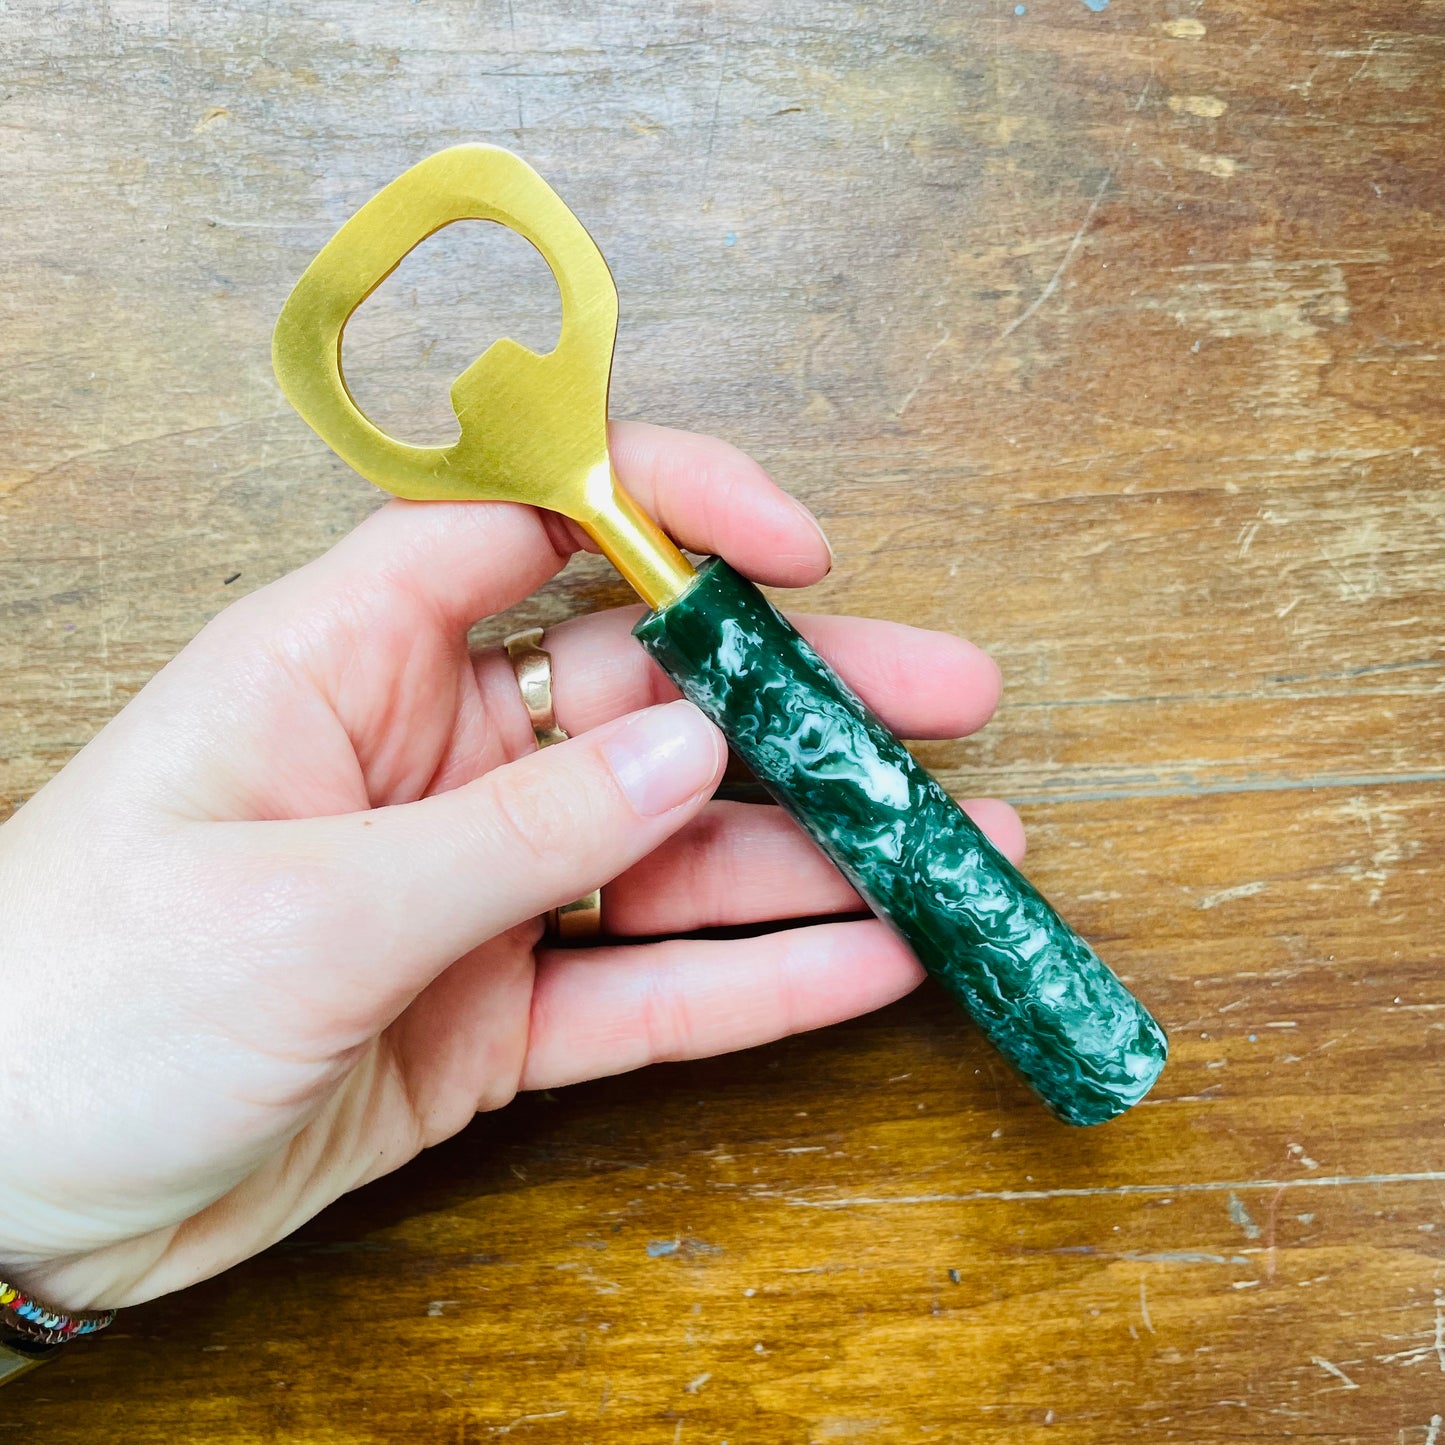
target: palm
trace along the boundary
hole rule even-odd
[[[519,753],[517,703],[510,717],[496,718],[498,698],[488,703],[464,635],[443,627],[432,609],[402,586],[373,593],[359,618],[353,613],[321,640],[321,674],[338,658],[347,658],[344,697],[329,697],[324,688],[298,690],[283,677],[271,702],[277,735],[289,739],[284,763],[291,777],[312,779],[312,795],[299,805],[296,786],[278,782],[270,768],[257,768],[246,791],[252,817],[314,816],[410,802],[459,787]],[[413,1138],[419,1148],[450,1136],[480,1108],[498,1107],[515,1093],[522,1068],[540,921],[531,920],[485,942],[455,961],[417,995],[381,1034],[353,1074],[370,1096],[361,1108],[369,1126],[355,1138],[356,1160],[377,1158],[377,1141]],[[339,1053],[349,1044],[344,1036],[322,1041]]]
[[[461,784],[502,759],[494,720],[488,719],[464,637],[445,629],[420,600],[398,585],[377,589],[360,602],[346,598],[332,616],[308,621],[308,637],[280,657],[266,658],[260,678],[250,677],[253,710],[245,720],[246,732],[266,738],[267,753],[227,746],[236,739],[217,739],[218,815],[242,819],[303,818],[407,802]]]
[[[216,820],[273,820],[353,813],[451,791],[521,751],[516,702],[508,719],[493,716],[464,636],[403,584],[368,589],[362,599],[343,594],[330,616],[325,608],[308,617],[304,643],[288,638],[280,654],[270,648],[246,679],[251,698],[244,731],[270,740],[265,749],[246,746],[247,737],[215,739]],[[520,1074],[540,924],[530,920],[466,953],[417,994],[395,1019],[358,1049],[352,1020],[322,1006],[285,1015],[292,1034],[258,1059],[285,1058],[285,1080],[247,1076],[243,1088],[250,1098],[273,1095],[283,1102],[261,1126],[280,1149],[321,1100],[330,1106],[312,1128],[337,1133],[336,1102],[365,1126],[348,1132],[346,1159],[322,1140],[314,1144],[356,1181],[369,1176],[378,1157],[394,1163],[397,1144],[413,1151],[453,1134],[480,1107],[497,1107],[514,1094]],[[233,1131],[217,1131],[217,1175],[234,1175],[237,1162],[226,1145]],[[298,1090],[294,1064],[305,1059],[310,1079]]]

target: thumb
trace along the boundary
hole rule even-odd
[[[300,865],[305,891],[318,906],[310,942],[286,966],[332,970],[362,1014],[389,1019],[447,966],[488,939],[608,881],[656,848],[698,811],[719,783],[727,755],[722,736],[693,704],[680,701],[645,709],[495,769],[463,787],[414,802],[328,818],[245,824],[267,870]]]

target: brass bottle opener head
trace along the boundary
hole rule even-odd
[[[682,594],[696,575],[678,550],[617,483],[607,450],[608,385],[618,317],[617,291],[605,260],[584,227],[536,171],[506,149],[466,144],[436,153],[395,179],[346,222],[309,265],[285,304],[273,335],[273,365],[282,390],[306,422],[353,468],[384,490],[415,500],[501,500],[533,504],[567,515],[588,533],[649,605],[658,609]],[[341,365],[341,337],[352,314],[414,248],[442,227],[465,218],[495,221],[519,233],[539,251],[554,273],[562,301],[562,329],[555,349],[542,356],[506,337],[497,341],[453,382],[450,396],[461,430],[451,447],[416,447],[385,434],[364,415],[347,389]]]

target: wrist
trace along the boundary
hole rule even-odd
[[[72,1314],[109,1311],[142,1302],[165,1290],[147,1288],[147,1281],[166,1245],[152,1236],[110,1244],[96,1250],[44,1260],[13,1263],[0,1241],[0,1279],[56,1311]]]

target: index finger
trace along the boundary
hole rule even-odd
[[[324,590],[361,579],[373,588],[378,580],[457,630],[518,603],[554,574],[573,551],[593,548],[579,528],[551,514],[509,503],[394,501],[381,508],[300,575]],[[746,454],[718,439],[641,423],[614,423],[609,436],[619,481],[680,545],[696,552],[720,554],[741,571],[768,585],[802,586],[823,578],[831,564],[831,553],[818,523],[802,505],[787,495]]]
[[[801,587],[821,580],[832,565],[832,552],[821,526],[805,506],[776,485],[761,466],[737,448],[716,438],[638,422],[617,422],[609,428],[609,445],[615,470],[624,487],[678,544],[695,552],[722,556],[738,570],[767,585]]]

